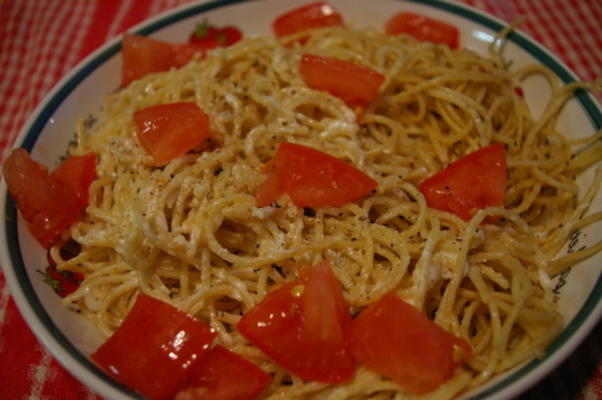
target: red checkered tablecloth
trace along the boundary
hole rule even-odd
[[[189,0],[0,0],[0,162],[4,158],[29,115],[54,84],[88,53],[133,25],[151,16],[185,3]],[[461,0],[508,22],[519,16],[527,17],[520,29],[538,41],[565,62],[583,80],[602,78],[602,0]],[[77,399],[100,399],[96,395],[70,375],[38,342],[21,317],[0,272],[0,400]],[[574,354],[549,376],[521,397],[527,399],[573,399],[587,400],[602,399],[602,324],[599,324]]]

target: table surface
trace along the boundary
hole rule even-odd
[[[0,162],[4,159],[26,119],[52,86],[79,61],[94,49],[146,18],[190,1],[180,0],[0,0]],[[593,80],[602,77],[602,0],[463,0],[461,1],[509,22],[520,16],[526,17],[520,29],[562,59],[582,80]],[[0,399],[65,399],[101,399],[68,373],[39,343],[20,316],[0,270]],[[526,399],[570,399],[589,400],[602,399],[602,323],[598,325],[583,344],[551,374],[520,397]]]

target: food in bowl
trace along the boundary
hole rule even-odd
[[[486,58],[447,42],[427,33],[448,24],[427,19],[421,36],[389,30],[414,15],[396,16],[385,24],[388,34],[376,29],[355,30],[345,26],[343,17],[325,3],[314,3],[278,17],[274,24],[277,35],[284,23],[293,27],[279,37],[247,38],[200,51],[193,43],[175,45],[133,35],[125,37],[122,89],[108,98],[102,114],[92,126],[81,123],[67,159],[50,174],[18,149],[4,166],[5,178],[21,213],[42,245],[49,246],[51,263],[61,277],[75,277],[73,286],[63,292],[65,305],[83,314],[109,338],[91,357],[112,376],[149,398],[215,398],[218,394],[243,392],[246,398],[390,398],[425,395],[452,398],[541,353],[564,327],[552,293],[551,276],[577,263],[597,246],[556,258],[573,230],[593,220],[583,217],[602,179],[600,174],[581,197],[573,178],[600,161],[599,136],[572,143],[553,128],[556,110],[585,82],[556,88],[548,109],[535,121],[522,98],[520,79],[535,72],[551,76],[542,66],[511,71],[497,52]],[[15,186],[26,169],[34,171],[41,184]],[[40,203],[26,192],[33,189],[57,195]]]

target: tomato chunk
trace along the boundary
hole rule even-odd
[[[343,25],[343,19],[342,15],[326,2],[320,1],[314,3],[308,4],[292,10],[281,15],[274,20],[273,25],[273,29],[277,37],[282,37],[306,30],[331,26]]]
[[[208,326],[168,304],[144,294],[140,294],[132,309],[116,332],[91,356],[108,374],[137,392],[151,399],[167,399],[174,395],[180,384],[184,382],[191,365],[209,349],[215,335]]]
[[[361,312],[353,321],[351,346],[354,356],[369,369],[388,377],[414,394],[424,394],[433,390],[452,377],[456,367],[471,356],[471,347],[465,340],[455,337],[430,320],[417,309],[391,294],[387,294]]]
[[[124,87],[134,80],[141,78],[146,75],[151,73],[169,70],[174,65],[173,58],[172,45],[168,43],[134,34],[125,34],[122,43],[122,86]]]
[[[178,68],[183,66],[192,60],[195,54],[200,54],[203,58],[207,49],[203,46],[199,46],[192,44],[182,43],[174,44],[153,39],[138,35],[130,34],[125,34],[122,45],[122,63],[121,86],[125,87],[133,81],[141,78],[151,73],[166,71],[174,67]]]
[[[184,389],[180,390],[174,400],[255,400],[264,390],[272,380],[270,376],[253,363],[221,346],[217,345],[202,356],[200,360],[194,364],[189,373],[189,377]]]
[[[310,344],[314,347],[346,344],[348,340],[348,334],[351,324],[351,320],[348,307],[342,296],[340,286],[328,262],[323,262],[313,267],[302,267],[300,277],[300,282],[303,286],[303,292],[299,298],[299,309],[302,320],[302,324],[300,328],[300,336],[303,342]]]
[[[423,182],[418,188],[425,197],[429,207],[453,213],[467,221],[479,210],[491,206],[503,206],[507,177],[505,150],[503,144],[498,143],[482,148],[459,159]]]
[[[143,109],[134,113],[133,118],[137,128],[138,137],[145,150],[153,157],[154,165],[161,166],[166,164],[173,159],[183,155],[209,137],[209,117],[194,103],[181,102],[177,103],[162,104]]]
[[[302,77],[307,84],[313,88],[326,91],[340,98],[352,107],[365,107],[378,95],[379,89],[385,79],[383,75],[369,68],[357,65],[346,61],[309,54],[304,54],[302,57],[299,70]]]
[[[51,173],[51,177],[55,179],[59,182],[71,192],[74,193],[78,203],[82,211],[87,206],[89,198],[89,188],[91,184],[96,177],[95,162],[95,156],[92,152],[82,156],[71,156],[66,159]]]
[[[303,379],[329,383],[337,383],[350,378],[355,373],[356,363],[349,350],[349,333],[351,318],[337,280],[327,262],[314,266],[301,267],[300,278],[283,286],[267,295],[264,300],[243,315],[237,326],[239,332],[280,365]]]
[[[457,49],[459,45],[459,30],[454,26],[443,21],[421,15],[408,12],[400,12],[389,19],[385,26],[385,32],[389,35],[394,35],[402,33],[408,34],[421,41],[426,41],[441,44],[446,44],[452,49]]]
[[[257,206],[262,207],[267,206],[276,200],[279,195],[285,193],[289,195],[294,204],[300,207],[310,207],[339,206],[359,199],[367,195],[377,186],[377,182],[351,165],[320,151],[304,146],[287,142],[281,142],[273,159],[268,162],[265,167],[268,177],[260,187],[257,196]]]
[[[189,43],[170,43],[134,34],[125,34],[122,43],[122,57],[121,86],[125,87],[134,80],[139,79],[151,73],[166,71],[173,67],[179,68],[191,61],[197,53],[203,59],[207,50],[218,47],[225,47],[233,44],[242,39],[242,33],[235,27],[226,27],[218,29],[204,23],[196,29],[189,38]]]
[[[185,43],[183,44],[171,44],[172,54],[172,65],[170,65],[174,67],[179,68],[189,63],[193,59],[196,54],[200,54],[200,59],[204,59],[206,55],[206,49],[201,48],[198,46],[191,44]]]
[[[48,248],[60,235],[64,231],[79,218],[88,202],[88,189],[95,175],[94,155],[67,158],[54,172],[50,173],[46,167],[34,161],[25,149],[14,149],[5,162],[3,168],[3,174],[9,191],[32,234],[41,245]]]

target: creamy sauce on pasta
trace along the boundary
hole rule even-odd
[[[98,122],[91,129],[79,124],[77,142],[71,154],[97,153],[97,180],[92,184],[86,218],[71,227],[69,235],[83,247],[78,257],[59,263],[59,268],[86,273],[79,290],[64,299],[66,305],[76,307],[108,336],[121,324],[139,292],[148,293],[198,317],[217,331],[219,343],[251,360],[275,377],[264,398],[273,399],[400,399],[413,398],[394,382],[360,367],[352,380],[336,385],[304,381],[286,372],[241,336],[234,327],[240,316],[282,283],[296,279],[298,266],[328,260],[342,287],[345,298],[355,312],[390,291],[412,304],[448,331],[469,341],[475,355],[453,378],[430,395],[434,398],[450,398],[484,383],[500,373],[540,354],[564,326],[554,303],[550,276],[580,261],[579,252],[552,262],[590,204],[601,179],[599,173],[589,191],[579,198],[574,176],[601,159],[600,146],[590,146],[575,156],[575,145],[594,143],[601,135],[574,144],[553,128],[557,111],[577,88],[586,84],[559,85],[551,72],[537,65],[511,72],[496,54],[487,59],[471,52],[418,42],[406,36],[386,36],[373,30],[356,31],[339,27],[315,30],[304,45],[286,47],[274,38],[249,38],[178,69],[146,76],[110,97]],[[255,193],[265,178],[260,167],[273,156],[277,145],[284,140],[309,146],[351,163],[378,182],[377,190],[358,202],[305,212],[284,196],[270,207],[256,208]],[[416,186],[457,158],[494,142],[506,144],[509,175],[504,208],[485,208],[468,223],[451,214],[429,208]],[[180,101],[195,102],[210,116],[212,139],[194,151],[157,169],[137,139],[131,114],[144,107]],[[355,113],[340,98],[308,87],[298,74],[298,63],[303,52],[338,58],[374,69],[387,77],[378,97],[369,105],[360,124]],[[513,90],[523,76],[540,72],[553,83],[554,94],[540,120],[533,120],[523,99]],[[503,217],[499,223],[481,223],[489,214]]]

